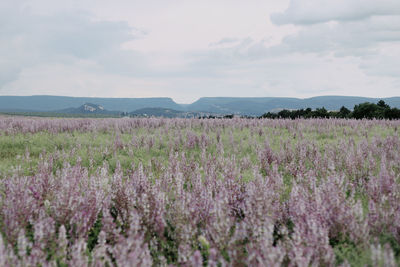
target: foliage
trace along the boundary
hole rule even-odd
[[[280,111],[276,113],[269,112],[262,115],[261,118],[289,118],[293,119],[300,118],[339,118],[370,119],[387,119],[391,120],[396,119],[400,119],[400,110],[396,108],[392,108],[388,105],[381,99],[377,104],[367,102],[355,105],[352,112],[348,109],[346,107],[342,106],[339,111],[327,111],[324,107],[315,109],[314,112],[311,108],[295,110],[290,111],[285,109]]]

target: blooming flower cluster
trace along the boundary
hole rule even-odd
[[[352,265],[397,266],[400,256],[400,121],[363,121],[331,119],[295,120],[219,119],[213,120],[191,119],[40,119],[1,117],[0,122],[0,147],[16,149],[16,144],[44,138],[50,142],[59,142],[52,147],[38,151],[33,143],[25,146],[22,153],[0,155],[13,161],[9,169],[0,173],[0,266],[256,266],[348,266]]]

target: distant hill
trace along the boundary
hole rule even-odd
[[[255,97],[203,97],[191,104],[177,104],[170,98],[101,98],[79,97],[47,96],[0,96],[0,111],[5,112],[52,112],[57,111],[74,112],[86,103],[96,103],[92,104],[101,106],[107,111],[114,111],[130,113],[136,116],[159,116],[170,117],[174,116],[179,117],[189,117],[195,114],[233,114],[240,115],[259,116],[267,112],[285,109],[318,108],[324,107],[328,110],[338,110],[343,106],[353,110],[354,105],[366,102],[376,103],[381,99],[392,107],[400,108],[400,97],[384,98],[375,98],[340,96],[322,96],[303,99],[298,98],[266,97],[259,98]]]
[[[196,112],[191,112],[175,110],[171,109],[161,108],[142,108],[144,109],[139,109],[129,113],[129,115],[137,117],[156,117],[175,118],[177,117],[182,118],[189,118],[198,117],[203,114]]]
[[[343,96],[319,96],[321,97],[305,98],[307,99],[291,98],[270,97],[262,98],[245,98],[241,97],[237,98],[219,97],[207,97],[201,98],[197,101],[185,107],[187,111],[204,111],[223,114],[254,115],[258,116],[266,112],[286,109],[317,108],[324,107],[328,110],[338,110],[342,105],[353,110],[354,105],[366,102],[371,102],[375,103],[381,99],[379,98],[353,97]],[[391,106],[400,108],[400,97],[395,97],[391,98],[382,98],[385,102]]]
[[[112,115],[118,115],[122,113],[119,111],[112,111],[106,110],[103,106],[96,104],[90,103],[86,103],[81,106],[77,108],[71,108],[53,111],[52,110],[53,113],[68,114],[93,114]]]
[[[80,97],[50,96],[42,95],[38,95],[36,96],[0,96],[0,111],[50,111],[73,108],[77,108],[86,103],[95,103],[102,106],[108,110],[116,110],[124,112],[130,112],[141,108],[152,107],[159,107],[179,110],[182,107],[170,98],[102,98]]]

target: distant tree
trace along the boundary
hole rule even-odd
[[[323,107],[321,108],[317,108],[314,113],[315,115],[315,117],[322,118],[328,118],[329,116],[328,111]]]
[[[282,111],[278,112],[278,117],[283,118],[290,118],[291,116],[291,111],[284,109],[285,110],[280,110]]]
[[[400,110],[396,108],[392,108],[388,105],[382,100],[381,100],[376,104],[368,102],[363,103],[354,106],[353,112],[346,107],[342,106],[339,111],[327,111],[324,107],[318,108],[314,111],[311,108],[295,110],[282,110],[277,113],[273,113],[269,112],[262,115],[261,118],[289,118],[293,119],[300,118],[345,118],[364,119],[362,118],[371,119],[375,118],[378,119],[400,119]]]
[[[381,101],[378,101],[377,106],[384,109],[390,109],[390,106],[386,104],[383,100],[379,100]]]
[[[274,119],[278,117],[278,114],[276,113],[268,112],[259,117],[262,118],[269,118]]]
[[[309,118],[313,117],[313,112],[311,108],[307,108],[304,110],[304,114],[303,118]]]
[[[378,105],[369,102],[365,102],[358,105],[355,105],[353,112],[353,117],[357,119],[361,119],[365,118],[369,119],[376,118],[378,111],[379,110]]]
[[[338,117],[342,118],[346,118],[350,117],[351,111],[344,106],[342,106],[339,111],[337,115],[338,115]]]
[[[225,114],[223,118],[230,119],[234,118],[234,115],[232,114],[227,114],[226,116]]]
[[[392,120],[396,119],[400,119],[400,109],[394,108],[388,108],[390,109],[386,109],[384,114],[386,119]]]

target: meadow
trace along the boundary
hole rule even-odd
[[[165,119],[159,118],[137,119],[65,119],[14,117],[2,116],[0,122],[0,266],[317,266],[399,266],[400,260],[400,121],[370,120],[319,119],[274,120],[266,119]]]

